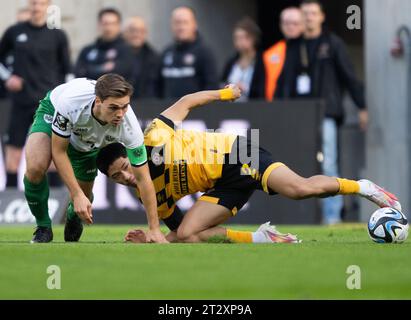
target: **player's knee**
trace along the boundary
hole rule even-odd
[[[182,226],[180,226],[177,231],[177,237],[179,242],[189,242],[190,238],[193,236],[193,232],[190,231],[189,228]]]
[[[39,164],[40,165],[36,165],[32,164],[34,165],[27,165],[25,175],[28,180],[33,183],[39,183],[43,180],[45,175],[46,175],[47,169],[47,167]]]

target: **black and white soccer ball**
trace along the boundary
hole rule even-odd
[[[391,208],[380,208],[373,213],[369,220],[368,225],[368,231],[370,238],[374,241],[378,243],[402,243],[407,239],[409,227],[407,218],[403,213],[395,209]]]

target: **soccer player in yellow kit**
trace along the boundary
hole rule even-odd
[[[193,108],[215,101],[224,100],[234,100],[240,97],[241,91],[237,86],[231,85],[222,90],[204,91],[186,95],[152,121],[144,133],[144,143],[147,150],[150,172],[156,191],[159,218],[163,220],[171,231],[167,236],[168,241],[191,242],[203,242],[216,235],[225,236],[234,242],[246,243],[257,242],[299,242],[295,235],[280,233],[268,223],[264,224],[255,232],[236,231],[218,226],[237,213],[248,200],[255,190],[261,190],[271,195],[277,193],[295,200],[316,197],[355,194],[365,197],[381,207],[391,207],[401,210],[401,206],[396,197],[368,180],[357,181],[319,175],[306,178],[299,176],[281,162],[274,161],[270,153],[243,137],[231,134],[192,131],[176,129],[176,125],[182,122]],[[118,183],[137,188],[124,147],[120,144],[111,144],[100,151],[97,160],[99,170]],[[205,192],[183,217],[175,202],[187,195]],[[130,230],[124,239],[134,242],[144,242],[144,232],[137,230]],[[251,157],[244,162],[244,156],[251,153]],[[257,155],[258,161],[253,163],[253,156]]]

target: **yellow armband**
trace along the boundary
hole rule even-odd
[[[220,100],[224,101],[229,100],[233,100],[234,98],[234,93],[232,89],[230,88],[227,88],[219,90],[220,96]]]

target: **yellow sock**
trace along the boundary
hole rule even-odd
[[[252,236],[252,232],[242,231],[238,231],[227,229],[227,233],[226,234],[227,238],[234,242],[239,243],[252,243],[253,241]]]
[[[360,187],[357,181],[339,178],[337,178],[338,183],[340,188],[339,189],[338,194],[343,195],[356,194],[359,192],[360,188]]]

